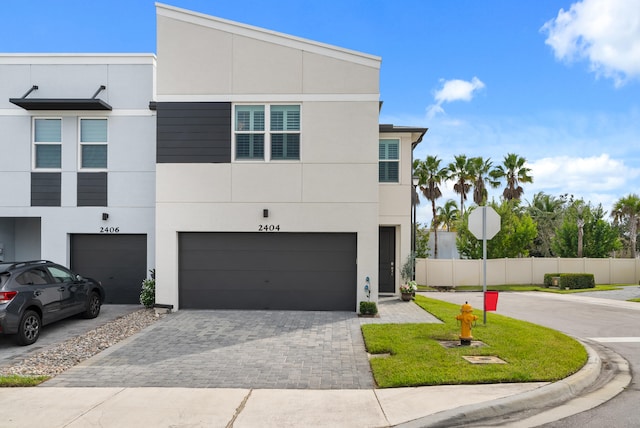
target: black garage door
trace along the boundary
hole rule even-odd
[[[147,277],[147,237],[143,234],[123,234],[113,235],[77,234],[71,236],[71,269],[78,274],[96,279],[102,282],[106,292],[105,303],[118,304],[140,304],[139,299],[142,280]]]
[[[204,309],[259,309],[356,311],[356,234],[342,233],[179,233],[179,303],[181,308]]]

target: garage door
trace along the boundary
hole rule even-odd
[[[139,298],[142,280],[147,277],[147,238],[145,234],[123,234],[113,235],[77,234],[71,236],[71,269],[78,274],[96,279],[102,282],[106,293],[105,303],[120,304],[139,304]]]
[[[356,234],[340,233],[179,233],[179,303],[181,308],[206,309],[261,309],[354,311],[356,303]]]

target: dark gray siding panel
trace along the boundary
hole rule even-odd
[[[39,173],[33,172],[31,175],[31,206],[61,206],[61,173]]]
[[[291,310],[325,310],[356,311],[356,259],[357,235],[350,233],[179,233],[179,308],[204,309],[268,309]]]
[[[107,206],[107,190],[108,174],[105,172],[99,172],[95,173],[78,173],[77,178],[77,206]]]
[[[71,238],[71,269],[78,274],[101,281],[105,289],[105,303],[114,304],[139,304],[141,282],[147,277],[147,236],[143,234],[114,234],[110,235],[90,234],[73,234]]]
[[[231,158],[232,118],[231,103],[225,102],[178,102],[174,103],[157,103],[157,163],[231,163]]]

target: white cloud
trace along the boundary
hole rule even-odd
[[[440,113],[444,113],[444,109],[442,108],[442,104],[457,101],[471,101],[476,92],[485,87],[485,84],[476,77],[473,77],[471,81],[466,81],[458,79],[448,80],[441,79],[442,87],[434,93],[435,104],[430,105],[427,109],[427,117],[431,118]]]
[[[584,157],[572,157],[568,156],[548,157],[537,160],[529,164],[534,178],[534,184],[528,185],[530,198],[538,191],[543,191],[548,194],[557,195],[566,193],[596,203],[602,203],[606,209],[610,209],[611,201],[618,198],[625,190],[634,188],[632,181],[640,175],[640,170],[629,167],[622,160],[612,159],[607,153],[596,156]]]
[[[556,58],[568,61],[587,59],[596,75],[614,79],[615,86],[621,86],[631,79],[640,77],[640,0],[584,0],[572,4],[569,10],[560,9],[556,18],[548,21],[540,30],[549,34],[545,42],[553,48]]]

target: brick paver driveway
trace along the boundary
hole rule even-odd
[[[230,388],[325,389],[370,389],[374,385],[360,329],[361,322],[438,322],[433,317],[413,303],[400,302],[396,299],[380,306],[381,318],[372,319],[358,318],[355,313],[343,312],[202,310],[182,310],[167,316],[150,327],[43,384],[41,386],[100,387],[145,387],[150,386],[173,387]]]

